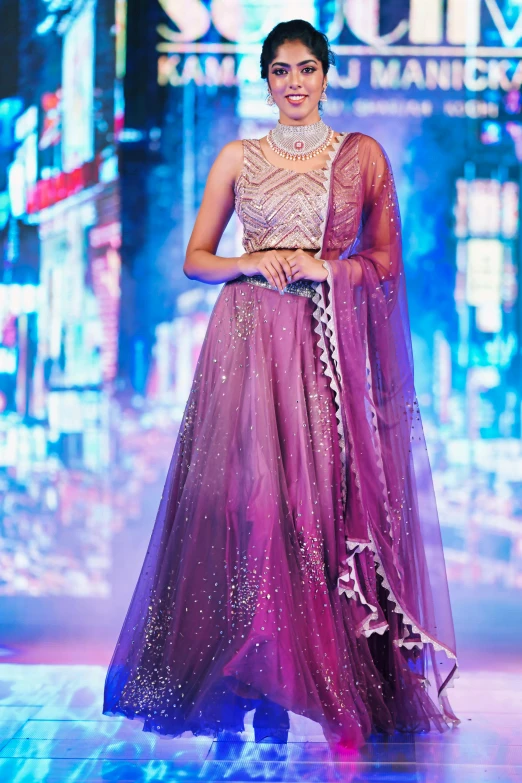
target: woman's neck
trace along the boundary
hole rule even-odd
[[[279,119],[279,123],[283,125],[292,126],[301,126],[315,124],[322,119],[317,111],[317,114],[302,118],[297,120],[284,115],[280,115]]]

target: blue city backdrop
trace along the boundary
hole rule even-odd
[[[434,476],[452,595],[475,601],[477,627],[492,627],[491,606],[522,605],[522,458],[521,449],[522,335],[520,205],[522,178],[522,13],[520,0],[367,0],[272,3],[267,0],[189,0],[79,0],[0,0],[0,42],[4,63],[0,77],[0,611],[6,623],[33,624],[53,619],[63,624],[121,616],[141,565],[208,318],[220,287],[193,283],[182,274],[184,253],[211,163],[224,143],[236,138],[261,136],[277,121],[259,74],[260,42],[276,22],[297,17],[310,20],[329,35],[336,57],[323,118],[338,130],[359,130],[380,140],[392,160],[402,210],[405,260],[418,392]],[[240,255],[241,227],[234,217],[223,236],[220,253]]]

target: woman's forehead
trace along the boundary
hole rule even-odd
[[[295,40],[291,41],[286,41],[281,44],[276,51],[272,62],[283,61],[287,64],[300,64],[303,62],[312,60],[318,62],[317,58],[304,43],[299,40]]]

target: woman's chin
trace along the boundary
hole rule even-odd
[[[294,106],[287,104],[281,111],[281,119],[286,118],[294,122],[306,122],[311,113],[310,108],[303,105]]]

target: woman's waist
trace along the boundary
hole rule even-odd
[[[312,254],[317,254],[320,250],[320,246],[308,247],[306,241],[299,244],[292,243],[292,245],[288,246],[280,244],[275,244],[272,242],[256,242],[248,240],[250,241],[242,242],[246,252],[250,253],[259,252],[267,252],[271,250],[291,253],[298,249],[300,249]]]
[[[312,281],[305,279],[301,279],[287,284],[283,290],[284,293],[287,293],[311,298],[316,294],[316,290]],[[262,274],[248,275],[243,274],[238,277],[231,280],[227,281],[227,285],[239,283],[249,283],[260,287],[269,289],[273,291],[279,290],[269,282]]]

